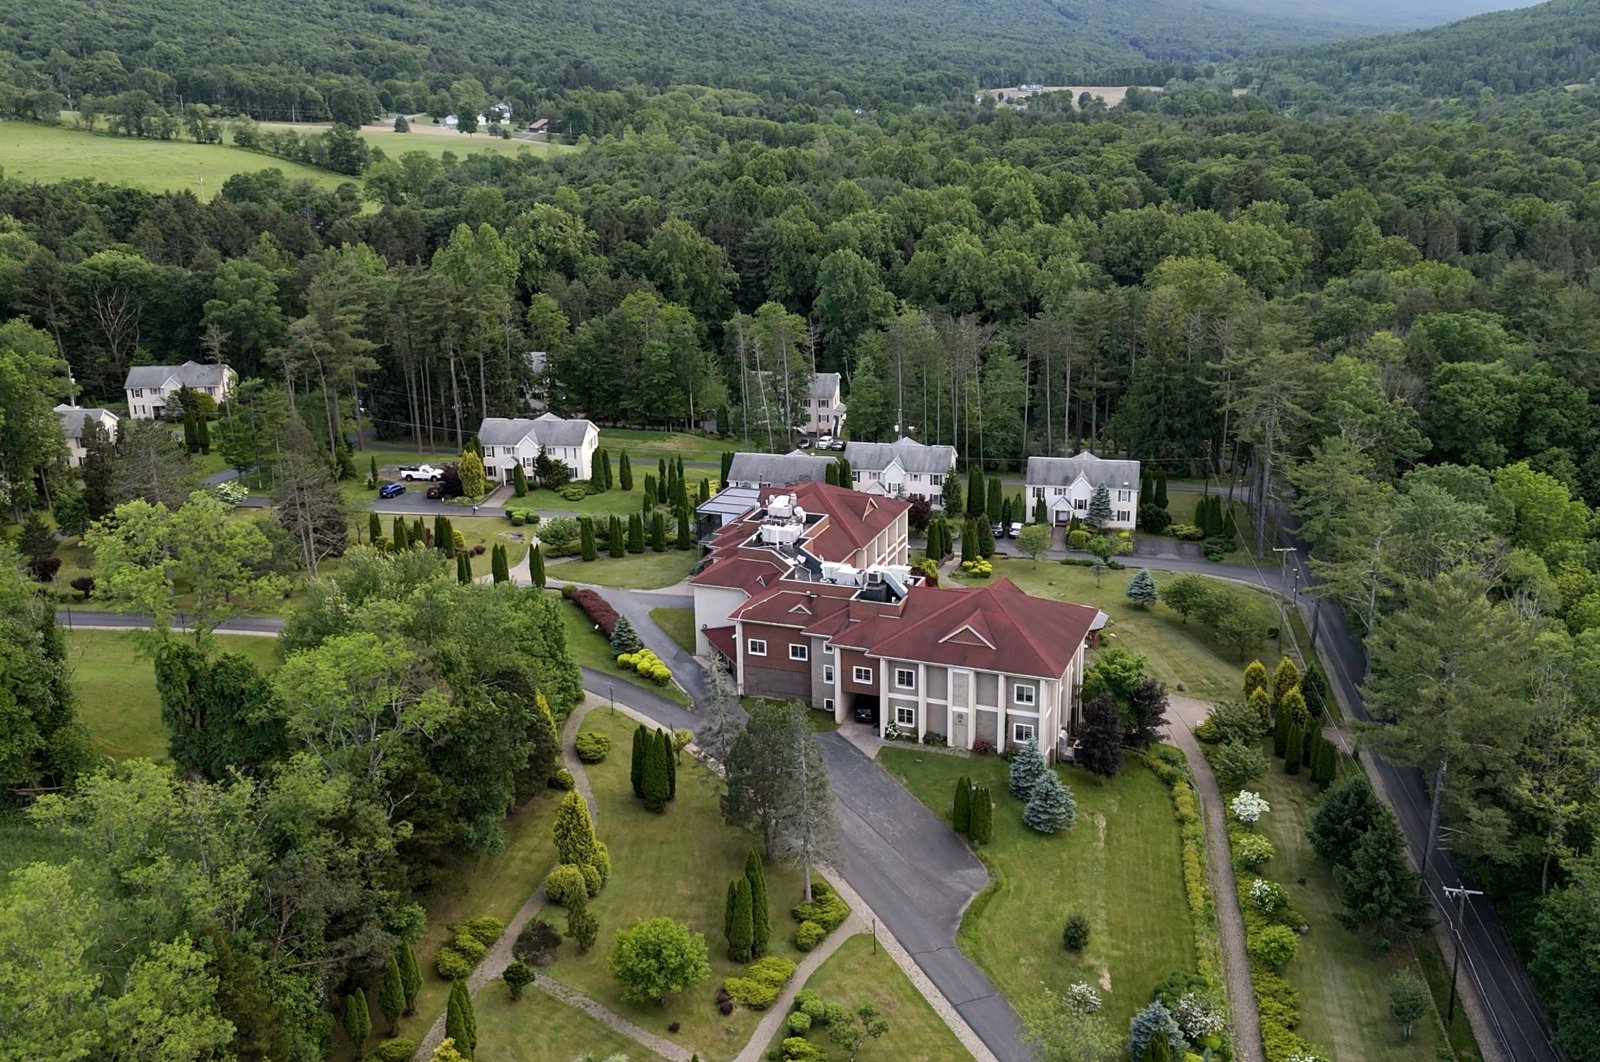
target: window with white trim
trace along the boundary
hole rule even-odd
[[[867,667],[857,666],[853,668],[853,680],[859,683],[869,683],[873,681],[874,676],[871,668]]]
[[[824,644],[823,651],[825,656],[830,656],[834,655],[834,648],[830,642]]]
[[[897,668],[895,671],[895,684],[897,688],[909,690],[915,689],[915,674],[914,670],[905,668]]]
[[[1126,509],[1119,509],[1116,513],[1116,519],[1120,522],[1127,522],[1131,521],[1131,511]]]
[[[1019,704],[1032,705],[1036,704],[1036,691],[1032,685],[1019,683],[1014,685],[1014,701]]]
[[[933,486],[942,486],[944,479],[944,474],[930,474],[928,478],[929,484]]]
[[[793,661],[807,661],[809,658],[809,649],[807,645],[794,643],[790,643],[788,650],[789,659]]]
[[[486,460],[494,457],[494,448],[491,446],[485,446],[483,452],[483,456]]]
[[[829,664],[825,664],[823,668],[823,680],[824,684],[833,685],[835,678],[834,665]]]
[[[759,656],[765,656],[767,653],[767,644],[765,640],[752,638],[747,640],[747,651],[750,655]]]
[[[824,698],[824,709],[827,711],[834,711],[835,706],[835,702],[833,698]]]
[[[1017,743],[1032,743],[1035,738],[1035,728],[1032,723],[1013,723],[1012,740]]]
[[[899,726],[915,726],[916,722],[915,709],[910,707],[902,706],[896,706],[896,724]]]
[[[1117,501],[1122,502],[1129,502],[1131,499],[1131,492],[1126,490],[1119,490],[1118,493]]]

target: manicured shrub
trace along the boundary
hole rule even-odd
[[[566,768],[558,768],[550,777],[547,783],[550,788],[561,790],[573,790],[576,781]]]
[[[587,588],[575,590],[569,597],[601,631],[609,639],[615,629],[620,618],[615,609],[596,592]]]
[[[764,1010],[771,1006],[794,971],[796,964],[790,960],[770,956],[756,961],[746,968],[742,976],[728,978],[724,983],[724,989],[735,1003],[752,1010]]]
[[[583,876],[586,896],[590,897],[597,896],[603,884],[598,869],[592,864],[583,864],[580,869]]]
[[[534,981],[536,975],[530,967],[518,960],[508,964],[502,975],[502,979],[506,984],[513,1000],[520,999],[526,986]]]
[[[807,1014],[801,1011],[791,1011],[785,1020],[786,1029],[790,1036],[804,1036],[810,1029],[812,1025],[812,1018]]]
[[[475,964],[449,945],[440,948],[435,960],[436,970],[440,977],[446,980],[454,980],[467,977]]]
[[[1297,774],[1301,771],[1305,735],[1303,727],[1297,720],[1290,724],[1284,752],[1284,771],[1289,774]],[[1280,705],[1280,714],[1287,714],[1284,710]]]
[[[1236,868],[1246,870],[1256,870],[1269,861],[1275,853],[1271,842],[1265,837],[1259,834],[1239,830],[1232,837],[1233,861]]]
[[[1277,970],[1294,958],[1298,950],[1298,935],[1287,926],[1272,924],[1249,930],[1247,934],[1247,948],[1252,960],[1262,963],[1273,970]]]
[[[810,921],[803,921],[797,928],[794,935],[794,942],[797,948],[803,952],[809,952],[826,937],[828,931],[816,922]]]
[[[791,911],[791,917],[798,923],[809,921],[816,923],[828,932],[838,927],[849,916],[849,906],[821,881],[813,882],[813,901],[798,903]]]
[[[372,1062],[407,1062],[415,1054],[418,1045],[415,1040],[403,1037],[397,1037],[381,1041],[369,1057]]]
[[[783,1040],[780,1049],[781,1062],[828,1062],[828,1054],[824,1049],[802,1037],[789,1037]],[[731,1012],[731,1005],[729,1010],[724,1013]]]
[[[459,953],[475,966],[487,952],[488,946],[479,941],[470,933],[463,930],[457,930],[449,946]]]
[[[1090,936],[1090,923],[1087,915],[1081,912],[1073,912],[1066,920],[1063,931],[1063,945],[1066,950],[1079,953],[1087,944]]]
[[[547,898],[550,902],[559,906],[565,906],[577,894],[588,894],[582,868],[573,864],[561,864],[552,870],[546,878],[544,886]]]
[[[579,732],[574,741],[574,749],[580,761],[587,764],[593,764],[603,762],[611,750],[611,742],[609,736],[589,731]]]
[[[659,813],[664,811],[671,796],[668,761],[669,754],[663,742],[654,735],[648,735],[646,740],[644,769],[642,780],[643,799],[648,810]]]
[[[1022,815],[1023,824],[1038,832],[1052,834],[1075,825],[1076,813],[1075,800],[1070,790],[1053,770],[1047,768],[1034,786]]]
[[[642,648],[642,642],[630,621],[625,617],[619,617],[609,638],[609,647],[613,655],[636,652]]]

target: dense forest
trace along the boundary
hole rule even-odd
[[[1322,107],[1349,111],[1363,107],[1394,108],[1414,107],[1437,99],[1462,98],[1471,103],[1542,89],[1587,86],[1591,92],[1600,67],[1600,3],[1595,0],[1556,0],[1525,9],[1486,14],[1432,30],[1279,53],[1243,61],[1238,76],[1242,84],[1254,83],[1269,98],[1304,109]]]

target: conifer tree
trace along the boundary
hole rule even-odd
[[[392,547],[397,551],[406,550],[409,546],[407,527],[402,517],[397,516],[393,518]]]
[[[666,552],[666,531],[665,514],[657,509],[652,515],[650,533],[650,547],[652,552],[659,553]]]
[[[944,515],[948,518],[958,518],[965,515],[964,498],[961,478],[955,474],[945,476],[940,502],[940,507]]]
[[[1348,864],[1359,839],[1381,816],[1383,809],[1364,774],[1356,772],[1326,793],[1313,814],[1307,836],[1313,848],[1320,856],[1336,866]]]
[[[995,542],[992,525],[988,519],[977,520],[976,528],[978,536],[977,547],[977,555],[985,560],[992,557],[995,551]]]
[[[695,546],[694,526],[688,506],[685,504],[678,509],[676,517],[677,533],[675,547],[680,551],[692,550]]]
[[[766,955],[771,930],[769,901],[760,852],[752,847],[747,856],[745,875],[750,887],[752,920],[752,954],[755,959]]]
[[[623,451],[620,456],[618,474],[618,483],[622,491],[629,492],[633,491],[633,479],[630,458],[626,451]]]
[[[972,808],[971,796],[972,784],[969,776],[964,775],[957,778],[952,807],[952,827],[956,832],[964,834],[969,832],[971,826]]]
[[[1298,686],[1301,678],[1300,670],[1290,657],[1285,656],[1274,671],[1271,690],[1274,704],[1278,704],[1288,692]]]
[[[382,981],[379,988],[378,1001],[379,1009],[386,1019],[389,1035],[393,1036],[396,1031],[398,1020],[405,1008],[405,993],[398,962],[392,953],[386,962]]]
[[[626,616],[620,616],[617,621],[609,640],[609,648],[613,655],[636,652],[642,648],[642,642],[633,626]]]
[[[369,1010],[364,991],[358,989],[346,997],[343,1021],[343,1028],[347,1038],[355,1048],[358,1056],[362,1054],[365,1042],[371,1034],[371,1023]]]
[[[580,518],[580,553],[582,561],[593,561],[597,559],[596,541],[593,523],[590,517],[585,516]]]
[[[574,864],[580,867],[596,863],[597,843],[586,801],[576,790],[569,790],[559,804],[553,827],[553,834],[558,863]]]
[[[546,577],[541,545],[534,545],[530,555],[530,581],[533,587],[543,589],[546,582]]]
[[[1268,673],[1260,660],[1256,659],[1246,666],[1243,677],[1243,693],[1247,701],[1256,689],[1265,689],[1268,683]]]
[[[467,1059],[472,1059],[475,1053],[477,1034],[476,1020],[471,997],[467,990],[466,980],[458,978],[452,981],[447,1007],[445,1033],[447,1038],[454,1040],[456,1048]]]
[[[1023,743],[1011,760],[1008,777],[1008,790],[1020,800],[1027,801],[1032,793],[1033,788],[1049,770],[1036,741],[1028,741]]]
[[[1302,765],[1303,747],[1305,739],[1304,726],[1298,721],[1291,721],[1287,737],[1284,755],[1285,761],[1284,768],[1286,774],[1299,774]]]
[[[974,786],[971,793],[971,817],[969,831],[969,837],[975,844],[982,845],[990,843],[992,839],[992,826],[993,804],[989,789],[985,786]]]
[[[408,541],[414,547],[428,545],[427,534],[422,517],[418,516],[412,522],[409,530]]]
[[[1039,524],[1049,524],[1049,510],[1044,498],[1041,497],[1036,499],[1032,518],[1032,522]]]
[[[529,758],[529,770],[531,778],[539,785],[547,783],[561,766],[561,748],[559,734],[548,701],[542,692],[536,692],[532,721],[528,729],[531,747]]]
[[[671,732],[663,729],[657,732],[662,747],[667,779],[667,797],[669,801],[675,799],[676,793],[676,751],[674,747]]]
[[[369,512],[368,531],[368,536],[369,544],[374,543],[382,537],[382,530],[381,521],[377,512]]]
[[[601,449],[599,453],[599,464],[598,468],[599,480],[598,485],[602,491],[609,491],[613,486],[611,459],[608,450]]]
[[[987,497],[985,490],[983,472],[978,465],[974,464],[969,466],[967,481],[965,512],[967,516],[976,519],[982,516]]]
[[[528,482],[525,471],[520,463],[514,466],[513,479],[514,496],[519,497],[525,497],[528,492]]]
[[[647,729],[641,722],[634,731],[630,764],[630,779],[634,795],[639,798],[644,797],[643,782],[645,766],[648,755],[646,745]]]
[[[1273,747],[1275,756],[1282,757],[1286,755],[1292,723],[1289,712],[1279,707],[1274,713],[1274,726]]]
[[[406,941],[401,944],[399,959],[400,974],[404,993],[404,1015],[409,1016],[415,1013],[415,1000],[421,986],[422,979],[414,948],[410,942]]]
[[[1150,474],[1146,473],[1141,475],[1140,500],[1141,507],[1145,507],[1152,504],[1153,496]]]
[[[442,552],[449,552],[453,550],[453,537],[450,532],[449,519],[441,513],[434,516],[432,545]]]
[[[508,557],[505,545],[496,543],[493,547],[491,558],[492,581],[497,584],[510,581]]]
[[[371,487],[375,488],[378,485],[379,475],[378,465],[375,454],[369,457],[369,480]]]
[[[1159,598],[1158,588],[1148,569],[1141,569],[1129,583],[1125,595],[1131,603],[1138,607],[1147,608],[1155,604]]]
[[[645,548],[643,519],[639,513],[629,515],[627,539],[627,551],[636,554],[642,553]]]
[[[734,451],[723,451],[721,457],[720,474],[720,486],[725,487],[728,485],[732,462],[734,457]]]
[[[750,884],[747,878],[741,876],[730,883],[730,914],[726,931],[729,958],[734,962],[746,963],[752,960],[753,919]]]
[[[1407,860],[1404,844],[1394,815],[1386,808],[1380,808],[1378,815],[1356,842],[1347,864],[1334,867],[1334,874],[1346,911],[1339,919],[1350,929],[1371,928],[1380,942],[1386,945],[1399,943],[1412,937],[1426,925],[1429,899],[1420,889],[1420,879]]]
[[[620,558],[626,555],[626,546],[623,523],[618,515],[614,514],[609,517],[608,524],[608,555],[613,558]]]
[[[1337,746],[1332,742],[1322,738],[1318,746],[1311,773],[1312,780],[1322,788],[1327,789],[1335,779],[1337,773],[1338,755]]]
[[[699,487],[697,504],[703,505],[709,501],[712,495],[708,477],[702,477],[700,481]]]
[[[593,947],[598,935],[598,925],[597,918],[590,909],[588,898],[584,890],[576,890],[575,894],[569,901],[567,907],[567,928],[566,935],[575,942],[580,953],[585,953]]]
[[[474,581],[471,570],[470,559],[467,554],[461,553],[456,555],[457,577],[458,584],[469,585]]]
[[[1256,712],[1261,722],[1263,729],[1270,729],[1273,725],[1273,711],[1269,695],[1265,686],[1260,686],[1251,691],[1248,697],[1248,706]]]
[[[1168,508],[1168,493],[1167,474],[1165,469],[1159,469],[1157,475],[1157,479],[1153,499],[1156,507],[1164,509]]]
[[[1042,833],[1054,833],[1074,827],[1076,819],[1075,799],[1069,788],[1060,779],[1056,772],[1047,768],[1034,785],[1023,812],[1022,821],[1029,828]]]
[[[1005,516],[1004,512],[1005,504],[1003,497],[1003,483],[999,476],[988,477],[986,486],[987,494],[984,511],[991,523],[998,520],[1004,520]]]
[[[659,739],[647,738],[646,745],[646,756],[642,782],[642,792],[646,807],[653,812],[659,813],[663,812],[670,797],[670,785],[668,777],[667,757]]]

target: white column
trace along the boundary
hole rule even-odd
[[[873,659],[872,663],[878,673],[878,682],[880,690],[880,715],[878,735],[881,737],[889,721],[889,674],[890,666],[886,661]]]
[[[916,669],[917,699],[918,737],[920,742],[927,732],[926,690],[926,664],[919,662]]]

